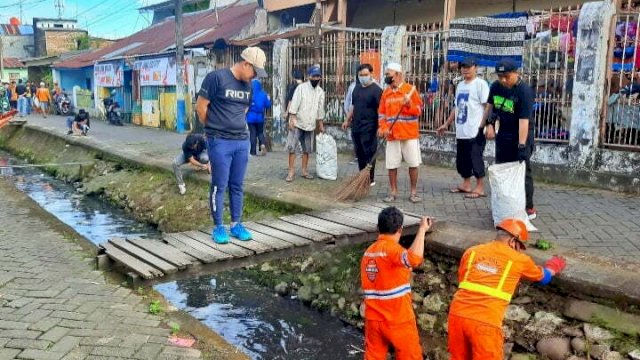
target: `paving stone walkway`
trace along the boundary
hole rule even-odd
[[[142,297],[128,289],[113,284],[106,280],[102,272],[94,270],[95,259],[73,242],[67,239],[27,201],[25,197],[0,178],[0,313],[0,359],[194,359],[202,357],[199,350],[169,346],[166,342],[171,331],[161,326],[161,318],[148,313],[148,305]]]
[[[563,246],[590,252],[616,260],[620,259],[636,262],[640,260],[640,197],[606,191],[537,182],[534,200],[540,216],[534,223],[541,231],[534,237],[541,237]],[[430,166],[420,166],[419,192],[424,201],[415,205],[408,201],[408,178],[406,169],[400,171],[400,198],[397,204],[407,210],[431,215],[441,220],[456,222],[483,229],[492,229],[490,197],[476,200],[465,200],[461,195],[448,193],[460,181],[455,170]],[[113,127],[95,119],[89,137],[77,139],[125,156],[141,156],[170,170],[171,160],[179,151],[184,135],[165,131],[131,126],[123,127]],[[322,180],[304,180],[299,177],[291,184],[284,182],[287,172],[287,155],[282,151],[275,151],[264,157],[251,157],[245,184],[268,189],[276,198],[285,192],[333,203],[331,190],[336,183]],[[47,129],[61,135],[65,133],[63,117],[51,117],[46,119],[29,117],[29,125]],[[388,181],[382,163],[377,170],[377,184],[368,200],[379,201],[386,197]],[[339,170],[339,179],[356,172],[357,166],[347,164],[351,159],[346,155],[340,157]],[[315,169],[313,158],[309,169]]]

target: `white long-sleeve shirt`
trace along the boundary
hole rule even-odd
[[[323,120],[325,116],[325,111],[324,107],[325,101],[325,92],[319,85],[315,88],[307,81],[297,87],[292,100],[289,112],[297,116],[296,127],[305,131],[314,131],[316,128],[316,120]]]

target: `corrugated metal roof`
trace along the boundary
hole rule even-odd
[[[98,61],[108,60],[107,55],[114,58],[116,53],[118,57],[155,54],[163,52],[175,46],[175,19],[172,17],[132,35],[104,48],[63,61],[54,64],[53,67],[60,68],[77,68],[89,66]],[[183,22],[183,32],[185,39],[191,38],[190,42],[185,42],[185,47],[196,47],[212,43],[219,39],[227,40],[239,33],[241,29],[253,21],[257,4],[232,6],[218,10],[216,18],[216,11],[210,10],[185,14]],[[191,36],[209,29],[214,29],[201,36]],[[132,46],[138,43],[142,44],[138,46]]]
[[[25,66],[19,58],[10,57],[7,57],[3,58],[3,64],[5,68],[25,68]]]
[[[0,24],[0,35],[13,36],[28,36],[34,34],[33,25],[18,25],[4,24]]]

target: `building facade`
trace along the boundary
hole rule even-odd
[[[88,36],[88,31],[78,28],[76,19],[59,19],[33,18],[34,38],[34,57],[52,56],[59,55],[66,52],[81,49],[81,38]]]

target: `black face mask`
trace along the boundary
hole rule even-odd
[[[385,76],[384,81],[387,85],[391,85],[393,82],[393,76]]]
[[[310,80],[311,85],[315,88],[319,84],[320,80],[319,79],[317,80]]]

